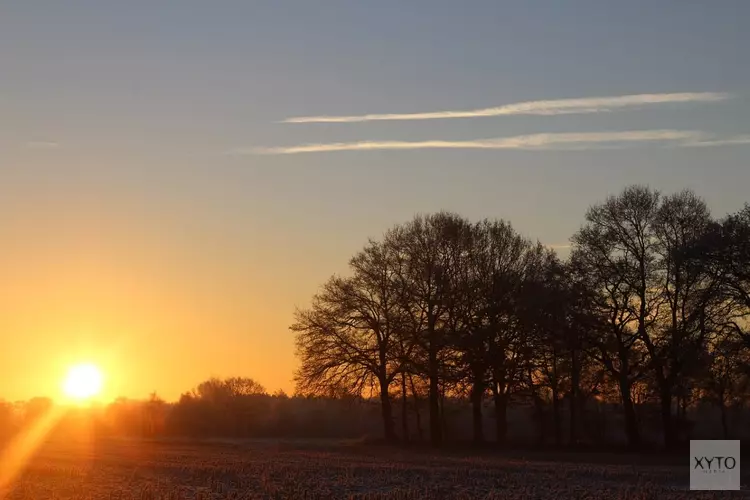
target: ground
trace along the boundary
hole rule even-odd
[[[750,498],[750,492],[688,492],[688,461],[656,460],[635,455],[524,452],[485,454],[399,449],[353,442],[262,441],[194,443],[173,441],[107,440],[48,443],[40,447],[3,498],[10,500],[118,499],[125,500],[192,500],[304,498],[399,499],[436,498],[551,499],[579,498],[596,499],[659,499]]]

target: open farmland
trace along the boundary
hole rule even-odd
[[[656,464],[631,456],[569,454],[563,455],[528,454],[469,456],[454,454],[398,450],[361,444],[263,441],[199,444],[107,440],[70,443],[48,443],[38,450],[3,498],[17,500],[109,499],[134,500],[332,498],[372,499],[463,498],[538,498],[643,499],[750,498],[746,491],[719,494],[687,491],[687,466],[674,463]]]

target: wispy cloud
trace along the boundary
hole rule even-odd
[[[237,155],[256,154],[291,154],[348,151],[388,150],[438,149],[482,149],[541,150],[564,149],[569,150],[592,149],[603,147],[623,147],[633,143],[677,141],[679,145],[687,143],[696,144],[711,140],[710,136],[698,131],[667,130],[648,130],[582,133],[547,133],[498,138],[456,141],[434,140],[410,142],[406,141],[366,141],[342,143],[319,143],[280,147],[240,149],[235,149],[228,153]]]
[[[29,149],[52,149],[60,147],[60,143],[53,141],[29,141],[24,144],[24,146]]]
[[[750,135],[741,135],[730,137],[705,140],[701,140],[685,144],[684,147],[707,147],[718,146],[735,145],[750,144]]]
[[[571,248],[573,246],[570,244],[552,244],[550,245],[546,245],[548,249],[549,248],[555,250],[566,250]]]
[[[283,120],[283,123],[349,123],[375,121],[420,120],[487,117],[513,115],[551,115],[597,113],[626,108],[635,108],[655,104],[721,101],[730,98],[729,94],[712,92],[693,92],[691,93],[667,93],[630,95],[603,97],[592,97],[569,99],[531,101],[515,103],[494,107],[471,110],[443,111],[416,113],[402,113],[372,114],[345,116],[312,116],[294,117]]]

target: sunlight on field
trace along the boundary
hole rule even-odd
[[[30,428],[22,432],[4,448],[0,454],[0,498],[5,498],[5,491],[29,463],[50,432],[63,416],[64,410],[60,407],[51,407],[46,413],[38,418]]]
[[[634,500],[653,498],[677,500],[713,498],[712,494],[687,490],[687,467],[673,464],[638,463],[638,458],[614,457],[606,454],[576,455],[562,453],[519,456],[465,456],[447,453],[425,453],[389,448],[375,448],[331,440],[290,440],[286,441],[242,440],[226,444],[177,441],[102,440],[94,446],[76,441],[62,440],[44,444],[8,491],[7,500],[140,499],[166,500],[191,498],[221,500],[244,498],[275,498],[405,500],[448,498],[455,499],[545,499],[578,498]]]

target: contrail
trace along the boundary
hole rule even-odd
[[[293,146],[262,148],[238,149],[228,152],[235,155],[258,154],[290,154],[343,151],[394,150],[437,149],[508,149],[513,150],[592,149],[603,146],[613,146],[643,142],[679,141],[680,146],[684,143],[699,144],[703,141],[707,141],[711,137],[699,131],[667,130],[645,130],[610,132],[576,133],[547,133],[498,138],[456,141],[434,140],[410,142],[406,141],[366,141],[343,143],[329,143],[307,144]]]
[[[513,115],[552,115],[598,113],[627,108],[635,108],[649,105],[673,103],[704,102],[714,102],[728,99],[730,95],[725,93],[707,92],[693,92],[691,93],[664,93],[566,99],[530,101],[472,110],[442,111],[415,113],[397,113],[342,116],[309,116],[286,118],[282,123],[350,123],[374,121],[422,120],[487,117]]]

